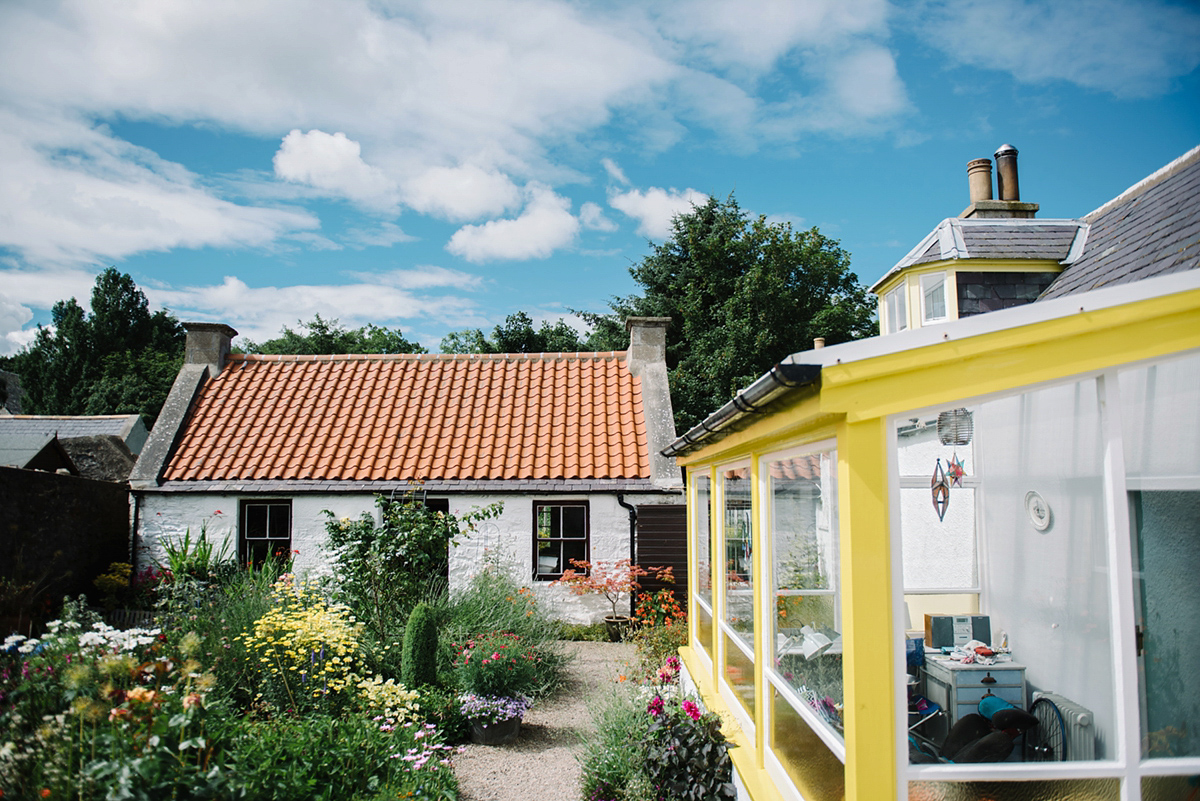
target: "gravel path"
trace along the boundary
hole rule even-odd
[[[568,678],[564,687],[552,697],[538,704],[525,716],[517,742],[503,746],[469,745],[454,761],[455,772],[459,780],[462,801],[579,801],[580,766],[576,758],[583,739],[594,729],[587,705],[589,698],[603,692],[619,673],[625,673],[636,660],[634,646],[625,643],[569,642],[564,646],[577,655],[568,667]]]

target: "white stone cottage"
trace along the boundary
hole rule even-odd
[[[222,324],[186,323],[188,355],[131,477],[134,551],[140,566],[162,555],[161,539],[197,535],[202,527],[246,561],[279,550],[294,551],[297,572],[319,573],[327,568],[325,509],[340,518],[376,512],[376,498],[418,491],[429,505],[456,515],[499,501],[504,510],[450,552],[450,586],[461,585],[481,566],[485,551],[495,552],[550,602],[560,618],[582,622],[598,619],[608,606],[596,596],[575,597],[550,584],[574,558],[597,560],[636,559],[638,509],[672,513],[683,536],[682,477],[672,461],[659,453],[675,436],[664,356],[667,318],[630,319],[631,346],[627,352],[472,355],[375,355],[269,356],[230,354],[234,330]]]

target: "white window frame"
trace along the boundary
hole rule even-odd
[[[807,455],[838,452],[836,439],[828,439],[765,454],[759,457],[759,496],[762,500],[759,512],[759,521],[763,535],[762,549],[770,556],[765,562],[770,568],[764,578],[770,582],[769,590],[763,593],[764,603],[760,613],[763,624],[758,630],[765,637],[774,636],[774,600],[776,592],[774,562],[774,534],[771,524],[772,501],[769,466],[771,462]],[[799,716],[844,765],[846,758],[846,748],[844,738],[826,724],[797,694],[787,681],[775,672],[773,659],[763,667],[766,684],[777,690]],[[836,457],[834,463],[834,508],[830,511],[832,523],[838,526],[838,553],[835,558],[836,566],[830,577],[830,589],[807,592],[811,595],[834,595],[837,599],[835,610],[835,620],[840,632],[842,626],[840,597],[841,589],[841,573],[840,552],[841,536],[836,484]],[[769,690],[764,699],[764,712],[767,732],[773,731]],[[765,647],[774,658],[776,643],[766,642]],[[778,762],[768,744],[764,743],[764,750]]]
[[[949,319],[949,301],[948,288],[949,276],[946,271],[920,274],[919,279],[919,284],[921,296],[921,312],[922,324],[940,322]],[[933,284],[935,279],[941,279],[942,312],[941,316],[932,316],[927,299],[929,293],[934,290],[932,286],[927,288],[927,284]]]
[[[699,489],[697,482],[700,478],[709,482],[706,513],[708,518],[708,553],[701,555],[698,549],[698,527],[699,521],[693,518],[689,522],[689,534],[690,547],[696,551],[697,574],[690,583],[689,591],[695,603],[707,613],[710,619],[710,625],[714,630],[717,626],[716,605],[714,600],[716,592],[715,581],[719,574],[714,571],[712,555],[716,537],[716,533],[713,516],[713,502],[715,495],[710,469],[690,470],[688,484],[692,509],[698,508]],[[710,585],[707,600],[702,595],[699,588],[699,563],[702,555],[708,564]],[[711,640],[704,643],[702,648],[693,650],[709,668],[715,653],[714,644]],[[696,642],[700,641],[695,614],[689,622],[691,638]]]
[[[752,489],[751,508],[751,528],[750,535],[753,542],[753,473],[751,460],[746,458],[717,465],[715,471],[716,479],[713,491],[716,524],[714,535],[717,541],[716,552],[720,554],[722,561],[719,567],[719,582],[714,569],[714,584],[719,586],[714,624],[717,628],[717,645],[715,657],[717,667],[718,691],[745,733],[753,741],[756,736],[756,727],[753,719],[747,712],[740,697],[728,682],[725,675],[727,643],[732,643],[753,666],[756,674],[759,668],[754,656],[753,644],[744,643],[742,633],[735,631],[726,620],[727,598],[727,570],[724,559],[726,549],[725,512],[725,483],[723,475],[725,471],[747,469],[751,472],[746,485]],[[758,580],[753,564],[759,560],[758,553],[752,553],[751,580]],[[761,622],[754,620],[756,632]],[[764,703],[764,699],[757,699],[756,704]]]
[[[907,300],[907,282],[885,294],[884,299],[886,333],[891,334],[908,329]]]

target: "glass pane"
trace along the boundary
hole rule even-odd
[[[830,451],[765,462],[769,485],[775,612],[771,636],[776,651],[772,671],[788,683],[805,702],[839,734],[842,728],[842,668],[839,593],[839,547],[836,506],[836,453]]]
[[[581,540],[563,540],[561,546],[563,558],[563,564],[567,567],[574,567],[572,560],[582,561],[586,560],[586,543]]]
[[[770,746],[797,788],[807,801],[839,801],[844,798],[845,790],[844,766],[785,699],[772,688],[772,701]]]
[[[1186,358],[1121,372],[1120,379],[1123,432],[1127,474],[1131,478],[1164,477],[1200,477],[1200,356],[1193,355]]]
[[[725,679],[752,718],[755,714],[755,687],[754,664],[729,637],[725,637],[724,647],[725,655]]]
[[[712,638],[713,634],[712,617],[711,612],[697,603],[694,608],[694,615],[697,643],[695,643],[701,647],[708,653],[711,659],[712,653],[713,642]]]
[[[283,504],[273,504],[268,507],[268,536],[273,539],[290,540],[290,506]]]
[[[1140,605],[1139,624],[1143,630],[1140,678],[1142,682],[1143,729],[1143,757],[1200,756],[1200,684],[1193,673],[1196,643],[1200,641],[1200,579],[1200,492],[1164,491],[1133,493],[1138,570],[1135,575]]]
[[[752,648],[754,616],[753,599],[751,500],[750,469],[746,467],[723,472],[724,522],[724,550],[726,562],[725,620]]]
[[[541,506],[537,510],[537,530],[539,538],[549,538],[556,535],[555,533],[556,527],[555,522],[557,507]]]
[[[924,321],[932,321],[946,318],[945,284],[945,274],[922,275],[920,281],[924,298]]]
[[[945,517],[940,519],[934,506],[930,488],[900,490],[902,528],[904,533],[904,587],[906,592],[976,588],[979,582],[976,529],[975,490],[970,487],[951,487],[946,496]]]
[[[693,536],[694,550],[697,567],[697,580],[696,593],[711,605],[712,601],[711,568],[711,526],[710,511],[711,479],[706,475],[696,475],[692,477],[696,487],[695,502],[693,509]]]
[[[995,648],[1007,640],[1013,663],[1025,666],[1023,691],[1013,695],[1030,701],[1038,691],[1054,692],[1065,705],[1091,714],[1063,720],[1068,759],[1116,759],[1116,698],[1112,657],[1111,587],[1104,476],[1104,442],[1098,381],[1090,379],[989,401],[974,409],[969,443],[947,446],[936,432],[937,415],[915,410],[898,422],[898,463],[903,471],[898,506],[905,592],[965,591],[976,585],[980,591],[979,613],[988,618],[988,635],[979,636]],[[963,687],[955,687],[955,702],[943,694],[947,728],[972,711],[977,699]],[[955,486],[947,468],[946,450],[954,461],[956,448],[959,461],[969,452],[963,486]],[[939,520],[930,486],[935,475],[947,478],[941,498],[945,515]],[[946,615],[965,611],[927,606],[919,612]],[[923,629],[922,615],[913,614],[912,626]]]
[[[246,518],[244,536],[248,538],[262,539],[267,537],[267,506],[263,504],[246,504],[245,513]]]
[[[537,543],[537,565],[536,570],[538,575],[549,575],[561,573],[565,569],[561,563],[562,543],[558,541],[546,541],[542,540]]]
[[[917,781],[909,783],[908,801],[1117,801],[1120,797],[1119,782],[1113,779],[1085,779],[1060,781],[960,782],[937,782]]]
[[[565,506],[561,508],[562,520],[562,537],[582,539],[586,536],[586,508],[582,506]]]
[[[1180,776],[1156,776],[1142,778],[1142,801],[1173,801],[1188,800],[1200,797],[1200,793],[1196,792],[1197,782],[1196,777]]]

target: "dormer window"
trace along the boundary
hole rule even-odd
[[[922,317],[923,323],[935,322],[947,319],[946,286],[946,274],[942,272],[920,275],[920,283],[922,294]]]

